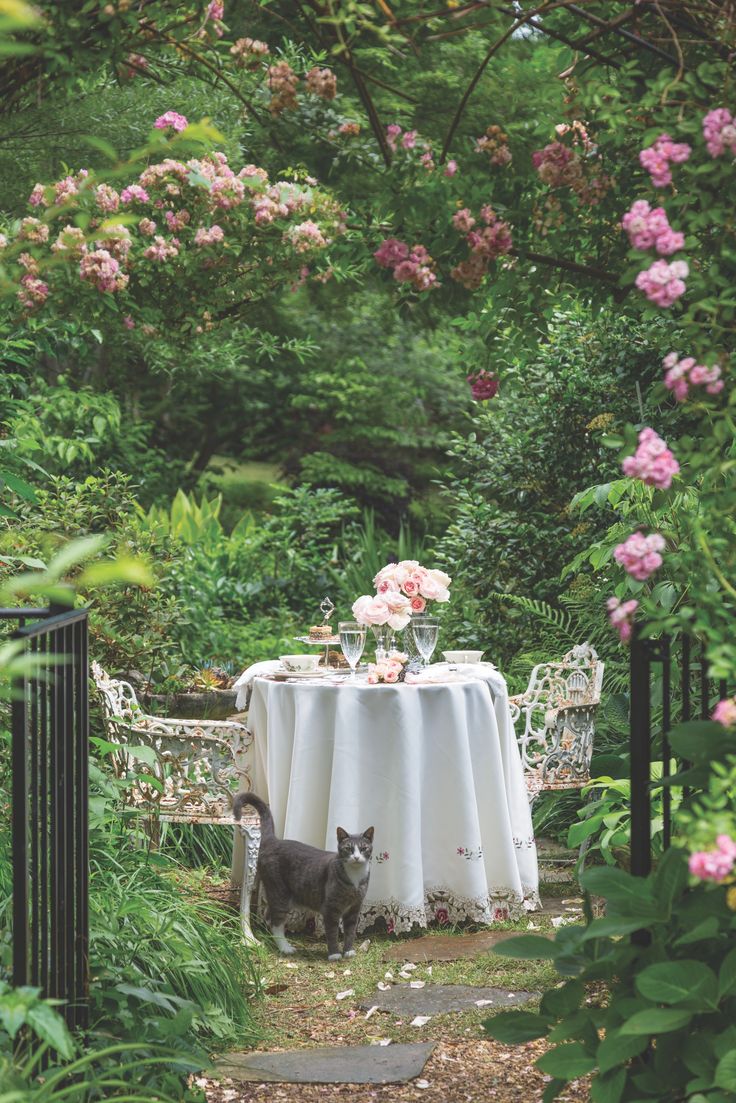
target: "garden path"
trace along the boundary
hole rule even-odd
[[[353,959],[328,963],[321,942],[308,938],[294,939],[300,951],[296,958],[286,960],[264,945],[258,949],[264,981],[264,999],[254,1010],[262,1041],[257,1052],[269,1051],[267,1072],[257,1080],[258,1072],[244,1069],[253,1053],[229,1053],[218,1060],[213,1077],[199,1079],[210,1103],[307,1103],[311,1101],[369,1103],[424,1101],[428,1103],[518,1103],[540,1103],[547,1079],[533,1065],[545,1048],[544,1040],[509,1047],[487,1038],[482,1024],[496,1007],[532,1001],[559,980],[547,961],[517,961],[492,954],[493,945],[517,931],[532,929],[551,935],[555,927],[580,915],[581,900],[564,872],[557,871],[558,880],[547,884],[543,910],[495,931],[468,932],[455,929],[399,940],[385,936],[367,937]],[[274,1082],[274,1055],[287,1054],[293,1076],[295,1051],[309,1051],[309,1059],[320,1061],[316,1072],[297,1061],[301,1082]],[[442,1004],[442,990],[465,985],[479,990],[466,992],[466,1008],[449,1010]],[[580,1103],[588,1098],[587,1084],[577,1081],[558,1097],[562,1103]],[[386,1074],[404,1082],[371,1083],[376,1062],[389,1070]],[[318,1077],[334,1079],[350,1073],[364,1083],[318,1082]],[[337,1047],[356,1047],[352,1054],[333,1052]],[[395,1049],[393,1070],[384,1064]],[[376,1061],[366,1047],[376,1047]],[[412,1006],[403,1006],[411,992]]]

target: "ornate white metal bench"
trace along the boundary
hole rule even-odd
[[[228,825],[241,835],[243,855],[240,905],[241,927],[246,941],[257,942],[250,928],[250,905],[255,879],[261,832],[258,814],[244,814],[238,825],[233,822],[232,803],[237,793],[251,788],[250,757],[254,735],[242,724],[230,721],[158,718],[147,714],[140,707],[133,687],[127,682],[110,678],[98,663],[92,663],[92,675],[101,700],[107,739],[121,749],[113,755],[115,774],[129,783],[124,791],[126,803],[148,818],[148,830],[157,842],[159,821]],[[129,748],[149,748],[146,753],[129,754]],[[241,881],[241,872],[237,869],[232,880]]]
[[[525,775],[530,804],[544,791],[579,789],[589,783],[596,711],[600,701],[604,670],[604,664],[590,644],[585,643],[575,647],[557,663],[540,664],[534,667],[527,690],[523,694],[509,698],[514,725],[523,715],[523,730],[517,734]]]

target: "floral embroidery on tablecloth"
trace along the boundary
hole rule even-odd
[[[373,859],[377,864],[381,864],[389,860],[390,857],[389,852],[384,851],[373,855]]]
[[[459,846],[456,849],[457,855],[463,857],[467,860],[478,860],[483,858],[483,851],[481,847],[472,848]]]
[[[536,843],[535,837],[533,835],[522,838],[513,837],[512,841],[515,848],[518,849],[525,849],[529,850],[535,847]]]

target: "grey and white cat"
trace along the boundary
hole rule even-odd
[[[285,937],[285,922],[292,903],[322,914],[326,935],[329,960],[355,956],[354,941],[358,919],[368,886],[374,833],[372,826],[361,834],[351,835],[341,827],[337,828],[337,853],[324,851],[298,841],[277,838],[269,805],[251,792],[237,796],[233,805],[233,815],[240,820],[243,807],[249,804],[259,812],[262,834],[257,867],[268,903],[272,935],[279,950],[286,955],[297,952]],[[343,954],[340,953],[338,938],[341,918],[344,932]]]

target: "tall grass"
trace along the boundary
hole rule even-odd
[[[344,593],[350,596],[351,603],[358,595],[373,592],[373,579],[380,569],[394,556],[399,560],[410,559],[421,560],[425,549],[425,539],[419,536],[405,523],[401,521],[397,537],[392,537],[377,525],[374,510],[366,509],[363,514],[362,523],[354,529],[348,542],[349,556],[340,565],[339,585]]]

